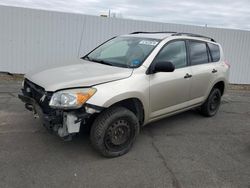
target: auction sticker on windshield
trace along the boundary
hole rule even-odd
[[[150,40],[142,40],[142,42],[141,40],[139,44],[148,45],[156,46],[158,43],[158,41]]]

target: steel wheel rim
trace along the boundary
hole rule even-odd
[[[211,111],[216,111],[217,110],[220,103],[220,96],[218,92],[216,92],[211,98],[209,108]]]
[[[119,151],[124,149],[128,147],[131,142],[131,138],[132,139],[135,132],[127,120],[121,119],[122,120],[117,120],[110,125],[107,130],[104,137],[104,143],[106,148],[111,151]]]

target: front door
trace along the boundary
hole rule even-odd
[[[153,74],[149,75],[150,83],[150,105],[151,109],[150,118],[157,118],[157,117],[186,107],[188,101],[190,97],[190,93],[191,77],[188,75],[191,75],[191,71],[189,66],[187,66],[187,53],[185,41],[181,40],[175,40],[177,41],[172,41],[166,44],[159,53],[154,60],[153,63],[162,62],[172,62],[175,66],[174,72],[160,72]]]

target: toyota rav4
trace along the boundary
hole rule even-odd
[[[34,112],[34,115],[40,118],[45,126],[63,138],[69,139],[86,127],[90,126],[90,140],[95,149],[108,158],[122,155],[128,152],[139,134],[141,127],[151,122],[194,108],[199,108],[201,113],[205,116],[210,117],[215,115],[219,108],[222,96],[227,89],[229,66],[225,61],[221,45],[209,37],[188,33],[166,32],[135,32],[130,34],[115,37],[105,42],[83,57],[75,63],[45,70],[41,70],[26,74],[23,84],[22,91],[19,97],[25,104],[26,109]]]

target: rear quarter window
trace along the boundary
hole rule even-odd
[[[212,62],[216,62],[220,60],[220,49],[218,45],[210,43],[208,43],[209,50],[211,55],[211,58]]]

